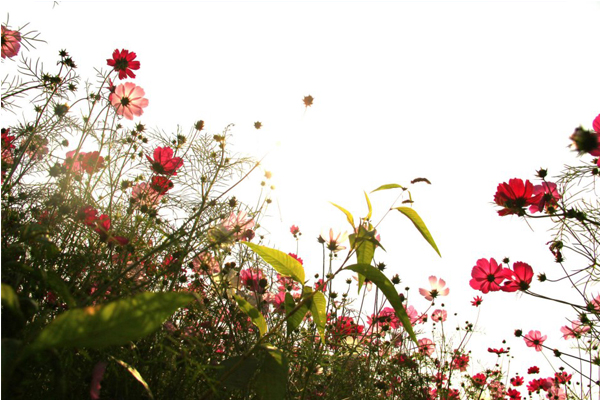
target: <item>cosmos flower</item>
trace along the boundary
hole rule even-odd
[[[20,49],[21,36],[19,32],[7,29],[3,24],[1,27],[1,56],[3,59],[7,57],[11,58],[17,55]]]
[[[148,99],[144,98],[145,93],[143,89],[130,82],[118,85],[114,92],[109,95],[109,100],[116,110],[117,115],[123,116],[127,119],[132,120],[134,116],[141,116],[143,113],[143,108],[147,107],[149,103]]]
[[[115,49],[112,56],[112,59],[107,59],[107,65],[112,66],[114,70],[118,72],[119,79],[126,79],[127,77],[134,78],[136,77],[132,70],[138,70],[140,67],[140,61],[134,61],[136,57],[136,53],[123,49],[121,50]]]
[[[431,290],[427,290],[423,288],[419,288],[419,293],[423,296],[429,301],[432,301],[439,296],[445,296],[449,294],[449,288],[445,288],[446,283],[443,279],[439,279],[434,276],[430,276],[429,281],[431,286]]]

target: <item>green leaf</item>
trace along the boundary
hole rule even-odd
[[[137,370],[137,369],[123,361],[115,358],[111,356],[112,359],[122,366],[127,369],[130,374],[139,382],[140,382],[145,389],[147,394],[148,394],[149,398],[153,400],[154,398],[149,386],[138,371]]]
[[[248,242],[242,242],[256,253],[268,264],[272,266],[276,271],[283,275],[292,277],[296,281],[303,285],[305,281],[305,274],[303,266],[299,261],[285,253],[278,250]]]
[[[251,304],[243,298],[235,294],[233,297],[242,311],[249,316],[254,324],[258,327],[260,332],[260,336],[263,336],[267,331],[267,324],[265,319],[261,313]]]
[[[364,218],[369,221],[372,215],[372,206],[369,198],[366,192],[364,192],[365,197],[368,207],[368,213],[366,217]]]
[[[251,379],[255,374],[260,364],[258,359],[252,355],[245,358],[242,356],[237,356],[229,358],[223,361],[218,367],[222,372],[219,377],[225,387],[229,388],[246,389]]]
[[[385,184],[387,185],[383,185],[372,191],[370,192],[372,193],[377,191],[386,190],[397,188],[401,188],[402,190],[406,190],[406,188],[398,184]]]
[[[98,349],[108,346],[125,344],[131,341],[140,339],[150,334],[163,324],[165,320],[181,307],[187,304],[194,298],[191,294],[180,292],[145,292],[129,298],[122,299],[101,305],[69,310],[60,315],[47,325],[31,345],[29,350],[36,351],[48,348],[65,347],[85,347]]]
[[[68,286],[56,272],[51,271],[47,271],[45,275],[47,282],[51,289],[55,291],[58,296],[71,308],[76,308],[76,302],[70,292]]]
[[[356,250],[357,262],[359,264],[371,264],[376,247],[379,243],[375,238],[375,231],[369,231],[361,225],[358,230],[358,235],[353,234],[349,236],[351,247]],[[358,290],[359,294],[365,280],[364,275],[358,274]]]
[[[315,291],[314,295],[310,304],[310,310],[314,321],[321,337],[321,341],[325,344],[325,326],[327,318],[326,313],[326,307],[327,303],[324,294],[320,291]]]
[[[299,327],[309,309],[309,304],[304,304],[297,310],[292,314],[290,313],[295,309],[296,305],[295,301],[292,295],[288,292],[286,292],[285,299],[285,305],[287,320],[287,330],[288,334],[290,334]],[[309,290],[312,290],[306,286],[305,291]]]
[[[344,268],[363,275],[376,285],[380,289],[394,309],[404,328],[415,343],[418,344],[416,337],[412,328],[412,325],[400,298],[398,293],[391,282],[379,269],[367,264],[354,264]]]
[[[256,378],[255,388],[259,398],[262,400],[280,400],[286,398],[288,376],[288,362],[284,353],[280,350],[270,345],[266,344],[260,347],[264,350],[265,355],[263,363]]]
[[[425,224],[415,210],[409,207],[398,207],[394,209],[399,211],[410,219],[422,235],[438,254],[441,258],[441,254],[431,234]]]
[[[13,289],[10,285],[2,283],[1,286],[1,302],[4,307],[6,307],[16,315],[18,316],[22,316],[18,297]]]
[[[343,212],[346,216],[348,221],[353,228],[355,227],[354,220],[352,214],[348,211],[342,207],[334,203],[330,202],[331,204]]]

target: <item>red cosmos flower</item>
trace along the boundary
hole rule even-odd
[[[154,159],[153,159],[146,155],[147,160],[151,163],[151,167],[154,172],[158,174],[169,175],[177,175],[176,171],[183,166],[183,162],[182,158],[178,157],[173,157],[173,150],[169,147],[157,147],[154,151],[153,155]]]
[[[172,181],[165,177],[161,176],[153,176],[151,182],[150,187],[161,195],[163,195],[167,193],[167,191],[174,187],[174,185]]]
[[[538,200],[528,208],[531,213],[541,212],[545,210],[554,209],[557,205],[561,197],[557,190],[557,184],[550,182],[543,182],[542,185],[538,185],[534,186],[534,198]]]
[[[510,400],[521,400],[522,398],[520,392],[515,389],[508,389],[506,393]]]
[[[109,100],[116,110],[117,115],[123,116],[127,119],[132,120],[134,116],[141,116],[143,113],[143,108],[147,107],[149,103],[148,99],[144,98],[145,93],[143,89],[130,82],[127,82],[118,86],[113,93],[110,93]]]
[[[571,380],[572,376],[572,375],[565,372],[556,372],[555,375],[555,380],[560,384],[565,384],[569,382]]]
[[[529,367],[527,373],[530,374],[536,374],[540,372],[539,368],[536,366],[531,366],[533,367]]]
[[[501,290],[507,292],[514,292],[518,290],[524,291],[528,289],[532,280],[533,276],[533,271],[532,267],[525,263],[521,262],[514,262],[512,270],[507,269],[507,278],[509,281],[505,282]]]
[[[535,331],[531,330],[528,334],[524,336],[524,338],[525,342],[528,347],[534,347],[537,352],[542,351],[542,346],[543,342],[547,339],[547,335],[542,336],[540,332],[541,331]]]
[[[96,222],[96,227],[94,230],[100,235],[101,239],[106,240],[108,237],[108,232],[110,228],[111,224],[110,219],[107,214],[102,214],[101,216],[96,219],[95,224]]]
[[[332,325],[332,335],[338,339],[342,337],[349,336],[355,336],[362,334],[364,327],[363,325],[358,325],[354,322],[353,317],[339,316]]]
[[[98,218],[97,214],[99,214],[97,210],[91,206],[84,206],[79,209],[76,215],[76,219],[81,221],[88,226],[94,226],[95,222]]]
[[[470,281],[470,285],[473,289],[482,291],[484,294],[490,291],[500,291],[500,285],[510,272],[508,272],[492,258],[489,261],[483,258],[478,260],[471,273],[472,277]]]
[[[507,354],[509,351],[502,348],[498,349],[488,348],[488,352],[497,354],[499,357],[502,354]]]
[[[523,385],[524,381],[524,378],[518,375],[510,379],[510,383],[514,386],[517,387]]]
[[[369,325],[375,325],[379,326],[388,325],[393,329],[396,329],[400,327],[400,321],[396,315],[395,310],[390,307],[384,307],[381,311],[377,316],[373,315],[370,317],[368,317],[368,321]]]
[[[8,135],[10,134],[10,128],[2,128],[1,131],[1,147],[3,152],[6,150],[10,150],[15,148],[15,145],[11,143],[14,141],[16,137],[12,135]]]
[[[476,373],[478,374],[473,375],[471,379],[476,386],[481,386],[485,385],[487,378],[485,374],[481,373]]]
[[[534,196],[534,189],[532,183],[527,180],[524,182],[520,179],[515,178],[509,180],[509,183],[502,183],[498,185],[494,199],[495,203],[504,208],[497,213],[501,216],[512,214],[516,214],[520,216],[525,215],[524,207],[534,204],[537,200]]]
[[[529,392],[538,392],[541,390],[548,391],[552,386],[552,379],[550,378],[541,378],[530,381],[529,384],[528,382],[527,388]]]
[[[483,299],[480,297],[482,296],[475,296],[471,302],[472,306],[479,307],[480,304],[481,306]]]
[[[295,236],[296,237],[300,232],[300,230],[298,226],[292,225],[290,229],[291,234]]]
[[[112,56],[112,59],[107,59],[107,64],[113,67],[118,73],[119,79],[125,79],[128,77],[135,78],[135,75],[132,70],[138,70],[140,67],[140,61],[133,61],[136,57],[136,53],[128,51],[124,49],[120,51],[117,49],[115,49]]]
[[[7,57],[11,58],[17,55],[20,49],[21,36],[19,32],[7,29],[3,24],[1,27],[1,56],[3,59]]]
[[[452,369],[457,369],[462,372],[466,371],[466,369],[470,360],[469,356],[465,354],[463,354],[453,359],[452,364]]]

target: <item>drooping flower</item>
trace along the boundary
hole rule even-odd
[[[571,338],[580,338],[584,334],[589,331],[592,327],[583,325],[578,321],[571,321],[572,326],[569,328],[568,326],[564,326],[560,328],[561,333],[563,333],[563,337],[566,341]]]
[[[119,79],[125,79],[128,77],[135,78],[135,75],[132,70],[138,70],[140,67],[140,61],[134,61],[136,57],[136,53],[123,49],[121,50],[115,49],[112,56],[112,59],[107,59],[107,64],[113,67],[118,73]]]
[[[507,274],[507,270],[497,263],[493,257],[489,260],[482,258],[477,261],[476,266],[473,267],[471,275],[470,285],[473,289],[482,291],[485,294],[491,291],[500,291],[500,285],[505,279]]]
[[[542,351],[542,346],[543,342],[547,339],[546,335],[542,336],[540,332],[541,331],[537,331],[531,330],[528,334],[524,336],[524,338],[525,342],[528,347],[534,347],[537,352]]]
[[[438,322],[442,321],[442,322],[446,321],[447,317],[447,310],[437,309],[432,313],[431,317],[433,321]]]
[[[515,179],[510,179],[508,183],[502,183],[498,185],[494,199],[495,203],[504,208],[498,211],[499,216],[503,216],[511,214],[516,214],[520,216],[525,214],[524,208],[535,203],[533,184],[527,180],[524,183],[521,179],[513,178]]]
[[[1,56],[3,59],[7,57],[11,58],[17,55],[20,49],[21,35],[18,31],[8,30],[3,24],[1,27]]]
[[[431,290],[427,290],[423,288],[419,288],[419,293],[423,296],[429,301],[432,301],[439,296],[446,296],[449,292],[449,288],[445,288],[446,283],[443,279],[439,279],[434,276],[430,276],[429,281],[431,286]]]
[[[144,98],[145,93],[143,89],[130,82],[118,85],[114,93],[110,93],[109,100],[116,110],[117,115],[123,116],[127,119],[132,120],[134,116],[141,116],[143,113],[143,108],[147,107],[149,103],[148,99]]]
[[[425,355],[430,356],[432,355],[435,349],[435,344],[431,339],[425,338],[423,338],[418,340],[418,346],[419,344],[418,350],[421,354]]]
[[[558,192],[556,184],[551,182],[542,182],[542,184],[534,186],[534,197],[537,201],[529,207],[529,211],[533,213],[554,210],[556,207],[561,196]]]
[[[146,155],[147,160],[151,163],[151,167],[154,172],[158,174],[165,175],[177,175],[176,171],[183,166],[183,159],[179,157],[173,157],[173,150],[169,147],[157,147],[153,153],[153,159]]]
[[[501,354],[505,354],[509,352],[509,351],[504,349],[504,348],[497,349],[493,348],[488,348],[488,352],[497,354],[499,357]]]
[[[513,269],[506,269],[507,273],[506,273],[508,281],[504,283],[501,289],[506,292],[514,292],[518,290],[524,291],[528,289],[532,280],[533,276],[533,271],[532,267],[525,263],[521,262],[515,262],[513,265]]]

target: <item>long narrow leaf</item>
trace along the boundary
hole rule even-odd
[[[249,247],[263,259],[266,263],[270,265],[278,272],[282,275],[289,276],[304,286],[305,280],[305,274],[303,266],[299,261],[285,253],[278,250],[247,242],[242,242]]]
[[[372,191],[370,192],[372,193],[377,191],[386,190],[397,188],[399,188],[403,190],[406,190],[406,188],[398,184],[385,184],[387,185],[383,185]]]
[[[343,212],[346,216],[348,221],[353,228],[355,228],[354,219],[351,213],[344,208],[334,203],[330,202],[331,204]]]
[[[371,281],[380,289],[394,309],[404,328],[415,343],[418,343],[412,327],[412,325],[400,298],[398,293],[391,282],[379,269],[367,264],[354,264],[344,268],[361,274]]]
[[[398,207],[394,209],[399,211],[403,214],[408,217],[425,239],[433,248],[438,254],[441,258],[441,254],[431,234],[423,221],[420,217],[415,210],[409,207]]]

